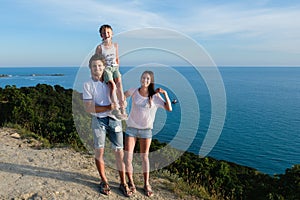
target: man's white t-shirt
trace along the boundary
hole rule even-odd
[[[94,101],[95,105],[102,106],[106,106],[111,104],[110,95],[110,90],[108,86],[105,82],[97,81],[95,81],[91,79],[91,80],[88,81],[84,83],[83,90],[83,100],[88,101],[86,100],[90,100]],[[114,118],[114,117],[111,113],[111,111],[105,111],[107,112],[95,113],[90,113],[93,115],[100,118],[109,116]]]
[[[132,88],[128,90],[128,93],[132,98],[131,110],[127,121],[127,126],[139,129],[153,129],[153,125],[155,117],[156,112],[159,107],[164,109],[165,102],[159,93],[153,95],[151,105],[151,107],[149,103],[149,99],[150,98],[141,96],[137,88]]]

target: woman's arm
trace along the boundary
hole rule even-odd
[[[101,45],[99,45],[96,47],[95,54],[101,55],[102,53]]]
[[[167,92],[161,88],[157,88],[156,91],[157,92],[164,95],[165,99],[165,102],[164,109],[168,111],[172,111],[171,101],[170,100]]]
[[[128,91],[125,91],[124,94],[125,98],[128,98],[130,95]]]
[[[127,98],[133,95],[133,94],[136,89],[135,88],[131,88],[126,91],[124,93],[125,98]]]

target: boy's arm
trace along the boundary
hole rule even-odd
[[[120,66],[119,62],[118,49],[118,44],[116,43],[114,43],[116,51],[116,63]],[[100,48],[101,50],[101,47]]]
[[[96,47],[95,54],[101,55],[102,53],[101,45],[99,45]]]

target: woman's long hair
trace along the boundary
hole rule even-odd
[[[151,107],[151,101],[154,94],[156,94],[154,80],[154,73],[151,71],[144,71],[141,76],[141,77],[145,74],[149,74],[151,79],[151,82],[148,87],[148,95],[150,107]]]

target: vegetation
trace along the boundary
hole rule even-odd
[[[30,131],[48,140],[53,145],[62,143],[73,147],[77,149],[85,149],[76,131],[72,115],[72,95],[73,91],[70,89],[65,89],[59,85],[51,86],[43,84],[39,84],[35,87],[27,87],[17,88],[14,86],[6,86],[4,89],[0,88],[0,108],[1,112],[0,121],[0,127],[7,123],[12,123],[17,124]]]
[[[190,195],[205,199],[261,199],[265,200],[293,199],[299,199],[300,195],[300,165],[296,165],[291,168],[286,170],[285,174],[271,176],[261,173],[254,169],[247,167],[224,161],[220,161],[207,157],[203,158],[188,152],[178,152],[178,150],[167,148],[163,148],[167,145],[154,140],[151,146],[151,152],[157,151],[168,159],[177,158],[179,154],[181,155],[176,161],[160,170],[156,170],[153,174],[172,180],[175,184],[169,187],[175,191],[185,191],[186,195]],[[25,130],[25,134],[33,136],[44,141],[46,147],[60,144],[69,145],[78,150],[88,150],[92,143],[92,138],[90,133],[90,116],[84,111],[80,93],[69,89],[65,89],[57,85],[53,86],[39,84],[35,87],[27,87],[17,88],[14,86],[7,86],[4,88],[0,88],[0,127],[9,124],[14,124],[21,127]],[[158,160],[152,167],[159,169],[161,164]]]

